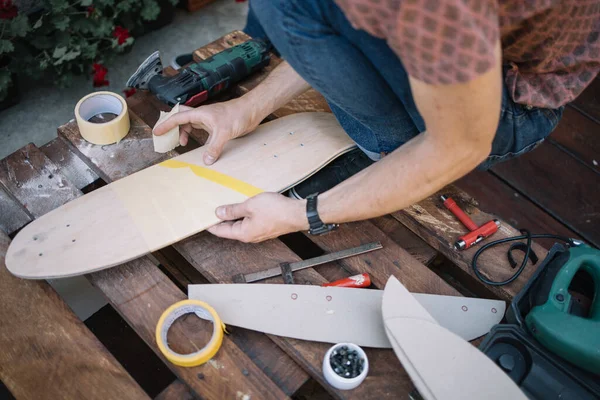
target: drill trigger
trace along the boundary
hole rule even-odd
[[[191,97],[183,104],[190,107],[194,107],[205,101],[208,97],[208,90],[205,90]]]

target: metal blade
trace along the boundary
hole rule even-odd
[[[148,89],[148,83],[152,77],[158,75],[162,75],[162,69],[163,71],[162,63],[160,57],[159,51],[155,51],[140,65],[136,71],[128,80],[126,84],[127,87],[133,87],[137,89]]]
[[[202,300],[213,306],[224,322],[236,326],[271,334],[299,339],[333,343],[350,342],[367,347],[391,348],[391,344],[385,332],[381,312],[383,290],[379,290],[314,286],[308,285],[243,284],[188,285],[188,295],[190,299]],[[505,305],[502,301],[476,299],[459,297],[416,294],[415,296],[434,317],[439,319],[439,323],[467,340],[471,340],[488,332],[502,317]],[[463,307],[467,307],[467,312],[463,311]]]
[[[383,248],[380,242],[374,242],[356,247],[304,260],[291,263],[289,265],[292,272],[324,264],[330,262],[362,254]],[[275,267],[270,269],[244,275],[238,275],[234,276],[233,281],[237,283],[250,283],[266,279],[272,277],[282,275],[282,267]],[[242,278],[237,278],[239,276]]]

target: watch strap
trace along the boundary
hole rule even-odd
[[[320,218],[317,210],[318,198],[318,193],[314,193],[306,197],[307,202],[306,205],[306,212],[309,225],[309,234],[314,235],[319,235],[327,233],[337,228],[339,226],[336,224],[324,224]]]

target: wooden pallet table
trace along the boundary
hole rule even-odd
[[[198,131],[187,146],[163,155],[152,151],[151,130],[164,106],[148,93],[138,93],[128,99],[132,123],[130,133],[119,145],[94,146],[84,142],[74,121],[59,127],[57,139],[39,148],[30,144],[0,162],[0,227],[6,234],[0,235],[0,303],[0,379],[15,396],[22,398],[142,398],[148,397],[127,372],[70,311],[46,283],[26,281],[13,277],[5,270],[3,258],[11,236],[29,222],[94,188],[118,179],[203,144],[206,134]],[[155,353],[162,358],[154,338],[154,332],[159,316],[171,304],[186,298],[185,288],[191,283],[227,283],[234,274],[255,272],[284,261],[290,262],[374,241],[383,242],[382,250],[298,272],[295,276],[298,283],[318,284],[363,272],[371,274],[374,286],[381,289],[390,275],[396,276],[410,291],[436,294],[482,296],[510,301],[535,269],[530,264],[520,278],[505,287],[487,287],[475,278],[469,266],[473,250],[457,253],[451,245],[465,230],[457,220],[442,207],[437,194],[409,208],[380,218],[343,225],[338,231],[320,238],[299,233],[257,244],[246,244],[221,239],[203,232],[153,254],[110,269],[87,275],[87,279],[102,291],[110,303]],[[329,345],[295,340],[232,327],[219,352],[209,363],[193,368],[178,367],[162,359],[178,378],[157,397],[161,399],[201,398],[206,399],[280,399],[292,396],[307,383],[322,385],[334,399],[363,399],[406,398],[413,385],[392,350],[367,349],[372,368],[366,381],[354,391],[337,391],[326,384],[321,373],[322,358]],[[202,343],[213,328],[194,318],[182,318],[170,330],[169,342],[179,351],[193,351],[193,343]],[[274,113],[270,119],[302,111],[329,111],[324,99],[312,89]],[[487,277],[498,280],[513,274],[502,248],[482,256],[481,267]],[[479,209],[475,200],[456,186],[449,186],[442,191],[451,195],[478,224],[494,217]],[[200,60],[249,38],[241,32],[233,32],[197,50],[193,55]],[[275,57],[266,71],[255,75],[233,88],[229,96],[239,96],[256,86],[281,60]],[[517,235],[518,231],[502,220],[502,227],[495,238]],[[547,250],[536,244],[535,251],[541,259]],[[85,387],[84,397],[73,385],[76,379],[78,387]],[[281,278],[272,278],[267,282],[281,282]]]

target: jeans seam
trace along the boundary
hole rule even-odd
[[[542,111],[545,115],[552,123],[553,127],[554,126],[558,125],[559,119],[554,110],[550,109],[543,108]]]
[[[543,142],[544,142],[545,138],[542,138],[526,146],[520,150],[516,152],[510,152],[500,155],[489,155],[487,159],[488,160],[493,160],[495,161],[504,159],[508,158],[517,157],[534,149],[538,146]]]
[[[292,2],[287,0],[280,0],[280,9],[286,10],[283,14],[283,22],[285,35],[288,37],[288,41],[292,44],[291,48],[294,53],[295,58],[300,62],[302,62],[296,49],[299,45],[299,42],[289,33],[291,25],[290,22],[291,17],[290,16],[289,7],[293,6]],[[306,72],[311,80],[315,81],[319,86],[323,86],[322,81],[316,77],[316,73],[312,69],[309,63],[304,62],[304,67]]]

